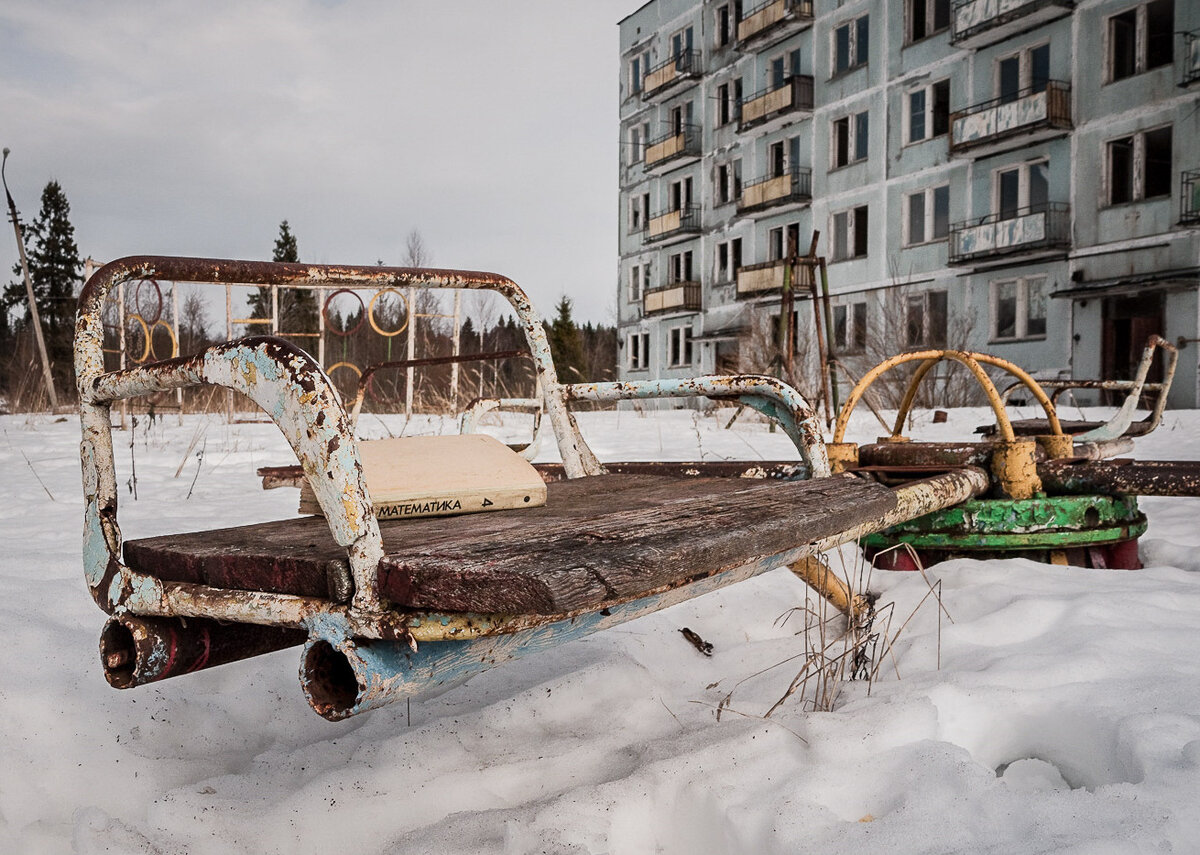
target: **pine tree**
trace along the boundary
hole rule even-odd
[[[318,306],[315,292],[308,290],[281,288],[279,292],[279,307],[278,329],[285,337],[289,333],[315,333],[317,329]],[[278,236],[274,245],[272,260],[276,262],[299,262],[298,243],[286,219],[280,223]],[[249,299],[251,318],[271,318],[271,291],[269,287],[261,287]],[[300,347],[311,348],[315,340],[307,337],[296,339]],[[260,329],[254,333],[266,332]]]
[[[76,291],[82,283],[82,262],[74,237],[74,229],[69,219],[70,205],[58,181],[51,180],[44,188],[38,217],[24,231],[30,277],[56,382],[62,388],[72,387],[73,337]],[[22,317],[26,325],[30,317],[22,270],[19,263],[13,266],[17,280],[4,288],[3,303],[6,312],[16,306],[23,306]]]
[[[572,317],[572,301],[564,295],[557,304],[556,315],[547,332],[552,356],[559,379],[563,382],[577,382],[584,379],[585,364],[582,343],[579,329]]]

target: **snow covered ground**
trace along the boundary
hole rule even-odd
[[[75,418],[0,417],[0,534],[0,853],[241,853],[375,852],[552,853],[1099,853],[1200,852],[1200,499],[1149,499],[1142,572],[1047,567],[1020,560],[948,563],[932,569],[952,624],[927,601],[909,622],[873,684],[847,683],[833,712],[811,712],[794,699],[762,719],[798,670],[801,619],[778,620],[808,600],[807,589],[784,569],[487,673],[445,694],[332,724],[311,713],[298,687],[296,649],[125,692],[109,689],[100,672],[96,645],[103,618],[84,589],[80,556],[82,509]],[[120,482],[136,462],[137,498],[124,491],[120,518],[127,538],[281,518],[295,512],[295,490],[260,491],[255,467],[289,462],[290,453],[273,426],[171,416],[116,436]],[[683,412],[581,414],[584,433],[603,459],[794,458],[786,438],[749,419],[723,431],[723,419]],[[1176,412],[1155,434],[1138,441],[1138,457],[1200,458],[1200,412]],[[921,575],[874,573],[872,587],[895,604],[894,632],[928,591]],[[940,426],[921,416],[913,436],[960,439],[987,414],[964,409]],[[704,659],[677,631],[686,625],[714,644],[714,656]],[[859,442],[877,435],[878,426],[866,415],[853,425]],[[363,431],[382,436],[383,423],[368,415]],[[716,707],[731,691],[730,710],[717,719]]]

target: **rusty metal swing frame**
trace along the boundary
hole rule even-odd
[[[349,417],[325,371],[301,349],[272,337],[250,337],[210,347],[198,354],[104,372],[101,309],[111,289],[134,279],[160,278],[178,282],[257,285],[323,284],[351,288],[403,286],[494,290],[509,300],[523,325],[540,380],[544,413],[552,424],[566,476],[573,480],[605,472],[581,435],[567,403],[641,398],[702,396],[740,401],[776,420],[794,443],[812,478],[831,473],[818,422],[803,397],[775,378],[746,375],[640,382],[559,384],[540,317],[522,290],[505,276],[470,271],[255,262],[143,256],[112,261],[90,277],[80,297],[75,352],[82,432],[81,453],[85,499],[83,559],[87,586],[98,605],[112,616],[101,640],[107,678],[116,686],[130,686],[293,644],[306,637],[301,681],[312,707],[328,718],[337,719],[467,677],[498,662],[636,617],[713,589],[804,558],[874,530],[980,494],[987,488],[987,475],[971,467],[889,492],[877,515],[860,510],[853,526],[768,555],[752,555],[658,588],[573,611],[548,614],[449,612],[393,608],[380,597],[379,573],[384,551],[380,526],[374,515]],[[123,559],[110,414],[113,402],[154,392],[205,384],[230,388],[254,400],[280,429],[302,465],[333,539],[346,557],[328,563],[329,596],[320,597],[165,580],[131,568]]]

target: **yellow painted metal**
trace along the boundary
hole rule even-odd
[[[994,443],[991,467],[993,473],[999,481],[1000,489],[1006,497],[1016,499],[1030,499],[1043,488],[1036,467],[1037,441],[1032,439],[1010,441],[998,441]]]
[[[870,607],[870,603],[864,596],[855,594],[847,580],[838,576],[821,557],[813,555],[789,565],[789,569],[832,605],[844,614],[853,618],[866,613]]]
[[[896,355],[880,363],[865,374],[851,392],[838,417],[833,442],[842,442],[850,415],[865,391],[878,377],[901,364],[916,361],[926,363],[919,367],[905,396],[893,435],[898,435],[916,391],[916,385],[937,362],[948,359],[964,365],[972,374],[983,390],[996,416],[1001,439],[1012,442],[1016,438],[998,392],[974,354],[952,350],[926,350]]]
[[[831,474],[838,474],[858,465],[858,445],[854,443],[839,442],[826,444],[826,449],[830,464]]]
[[[1048,458],[1055,459],[1075,456],[1074,439],[1071,435],[1062,434],[1038,435],[1035,439]]]
[[[984,392],[997,420],[998,432],[1002,441],[1013,442],[1016,438],[1005,410],[1004,401],[981,365],[986,364],[1000,368],[1014,376],[1027,387],[1042,407],[1047,417],[1053,437],[1063,437],[1063,432],[1052,401],[1032,376],[1010,361],[987,354],[952,350],[929,350],[897,355],[881,362],[865,375],[854,388],[839,415],[833,439],[835,443],[842,443],[851,412],[865,391],[878,377],[899,365],[915,361],[921,361],[907,387],[894,424],[891,437],[880,441],[902,441],[901,431],[911,409],[920,385],[930,370],[939,363],[947,360],[960,363],[970,371]],[[1070,456],[1069,438],[1067,443],[1057,440],[1044,444],[1048,453],[1055,457]]]

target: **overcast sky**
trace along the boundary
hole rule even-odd
[[[52,178],[63,184],[81,253],[103,261],[135,253],[269,259],[280,220],[290,220],[304,262],[401,263],[408,231],[420,229],[437,265],[488,270],[508,275],[526,288],[545,316],[564,292],[574,301],[578,318],[614,323],[616,298],[618,20],[638,7],[640,0],[534,0],[530,2],[365,0],[187,1],[4,0],[0,7],[0,144],[11,148],[6,177],[25,223],[35,218],[43,185]],[[0,240],[3,281],[17,256],[12,233]]]

